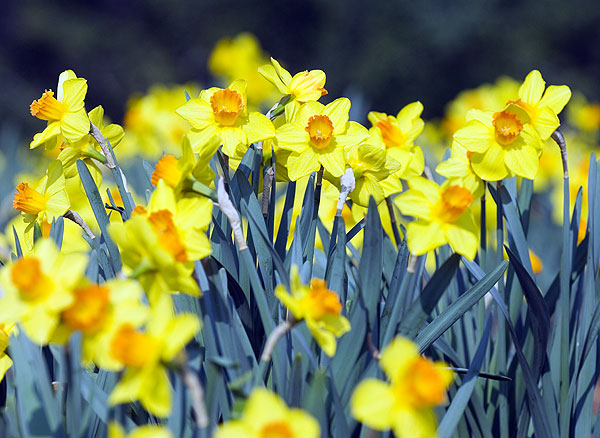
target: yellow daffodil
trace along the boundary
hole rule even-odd
[[[67,70],[60,74],[57,89],[57,97],[54,97],[54,92],[48,90],[44,92],[41,98],[33,101],[30,107],[31,114],[39,119],[49,121],[46,129],[41,133],[35,134],[29,147],[33,149],[45,143],[49,150],[62,143],[63,138],[68,143],[77,141],[90,132],[90,123],[84,105],[84,101],[87,90],[87,81],[82,78],[77,78],[73,70]]]
[[[19,259],[13,263],[4,267],[0,272],[0,283],[5,293],[0,299],[0,321],[7,323],[19,323],[24,329],[28,337],[37,344],[44,345],[49,342],[59,321],[61,312],[70,306],[73,301],[73,290],[77,284],[81,282],[88,260],[86,255],[74,253],[70,254],[60,254],[53,240],[49,239],[42,239],[36,243],[33,254]]]
[[[171,363],[178,354],[200,329],[200,322],[196,315],[188,314],[173,315],[173,305],[170,296],[162,294],[152,308],[150,318],[147,323],[145,332],[129,324],[121,325],[115,332],[110,344],[110,356],[127,368],[109,398],[109,403],[113,405],[138,400],[147,411],[159,417],[167,417],[171,411],[171,389],[168,375],[165,365]]]
[[[530,118],[530,122],[536,130],[543,142],[547,140],[558,127],[560,122],[557,116],[562,110],[569,100],[571,96],[570,88],[566,85],[545,87],[545,82],[538,70],[533,70],[526,77],[518,92],[518,99],[511,102],[525,110]]]
[[[247,91],[249,108],[262,107],[268,105],[270,106],[277,97],[276,89],[258,72],[259,67],[268,62],[268,56],[264,54],[258,39],[252,34],[245,32],[233,38],[224,38],[218,41],[209,57],[208,66],[210,71],[215,75],[224,77],[228,83],[238,79],[245,79],[248,84]]]
[[[7,371],[12,365],[12,361],[10,357],[6,354],[6,350],[9,345],[9,341],[10,333],[13,327],[14,326],[7,326],[3,323],[0,323],[0,381],[2,381]]]
[[[368,119],[373,124],[369,131],[371,136],[371,140],[374,144],[383,146],[387,151],[387,154],[401,165],[401,169],[398,173],[398,177],[407,178],[414,175],[421,175],[424,169],[424,158],[422,150],[414,144],[414,140],[423,130],[424,126],[424,122],[420,117],[423,110],[423,105],[418,101],[410,104],[401,109],[396,117],[373,111],[368,114]]]
[[[480,198],[483,194],[485,190],[485,184],[473,170],[471,164],[469,157],[472,154],[454,140],[451,147],[451,154],[448,159],[438,164],[436,168],[437,173],[447,178],[450,184],[459,185],[469,188],[472,192],[475,198]]]
[[[252,392],[245,405],[240,419],[229,421],[223,424],[216,430],[214,438],[320,438],[320,425],[311,415],[300,409],[289,408],[279,396],[263,388],[256,388]]]
[[[322,96],[327,94],[327,90],[324,87],[326,79],[325,73],[321,70],[315,70],[300,72],[293,76],[285,69],[273,58],[271,58],[271,65],[263,65],[258,70],[268,81],[275,85],[281,94],[291,96],[291,98],[299,103],[304,103],[310,101],[316,101]]]
[[[541,153],[542,143],[535,129],[516,113],[505,110],[493,113],[476,110],[471,110],[468,115],[469,122],[454,134],[454,140],[470,152],[471,167],[480,178],[487,181],[495,181],[516,175],[531,179],[536,176],[539,166],[539,157]]]
[[[228,156],[242,156],[250,144],[275,136],[275,130],[270,120],[262,114],[248,111],[246,97],[246,82],[242,80],[235,80],[226,89],[214,88],[203,90],[198,98],[191,99],[175,111],[190,123],[192,128],[187,135],[193,150],[197,152],[205,148],[213,152],[209,155],[214,154],[219,145],[223,144],[223,152]]]
[[[145,95],[132,97],[128,102],[123,124],[126,134],[118,149],[117,158],[121,161],[129,161],[135,157],[141,156],[149,160],[158,160],[164,153],[173,154],[179,154],[182,139],[191,126],[174,111],[186,102],[185,91],[191,96],[197,96],[201,89],[195,84],[187,84],[168,87],[161,85],[153,85]]]
[[[289,121],[277,129],[276,134],[278,147],[292,152],[287,160],[287,169],[289,178],[294,181],[320,169],[321,166],[334,177],[340,177],[344,172],[346,163],[344,149],[357,145],[367,138],[369,132],[358,123],[347,120],[351,104],[348,98],[339,98],[325,106],[317,102],[311,101],[301,106],[295,114],[290,114],[286,106],[286,119]]]
[[[418,218],[407,225],[407,242],[409,250],[414,254],[419,255],[432,250],[444,244],[448,243],[454,251],[472,260],[476,254],[478,243],[478,228],[474,221],[472,213],[469,208],[474,198],[470,190],[461,186],[445,184],[441,187],[436,184],[421,177],[416,177],[409,180],[409,190],[398,196],[395,201],[402,214]]]
[[[152,195],[148,208],[139,206],[134,210],[132,218],[125,223],[111,223],[109,231],[119,246],[124,264],[131,269],[143,286],[152,302],[165,291],[179,291],[198,296],[200,292],[198,285],[192,277],[194,261],[210,254],[210,244],[206,235],[206,231],[212,217],[212,202],[204,197],[187,197],[177,200],[174,191],[162,178]]]
[[[89,135],[85,135],[82,139],[71,143],[63,143],[60,147],[61,151],[57,158],[62,162],[64,168],[65,178],[72,178],[78,175],[76,164],[77,159],[82,159],[90,169],[94,178],[97,182],[101,183],[101,172],[92,159],[105,163],[106,159],[102,153],[96,141]],[[110,143],[113,148],[118,145],[123,138],[124,134],[123,128],[116,124],[104,125],[104,110],[101,105],[88,112],[89,119],[95,126],[99,128],[102,134]]]
[[[110,343],[119,327],[125,324],[138,326],[144,323],[148,313],[147,307],[142,304],[143,291],[138,283],[134,280],[114,279],[102,284],[91,284],[85,282],[73,289],[73,302],[61,314],[60,323],[55,332],[52,341],[63,345],[68,339],[72,332],[79,331],[82,335],[82,362],[87,363],[92,362],[103,368],[115,371],[123,366],[109,355]]]
[[[437,428],[433,408],[445,401],[445,392],[453,379],[453,374],[443,362],[432,362],[419,355],[416,344],[407,339],[398,337],[381,352],[380,364],[390,383],[371,378],[363,380],[354,390],[350,403],[352,416],[372,429],[379,430],[393,429],[395,436],[399,438],[435,438]]]
[[[119,423],[113,421],[108,424],[108,438],[172,438],[173,436],[170,430],[165,426],[151,425],[139,426],[127,433],[125,432],[123,428]]]
[[[319,345],[328,356],[334,356],[336,349],[336,338],[341,336],[350,330],[350,322],[341,314],[342,306],[336,293],[327,288],[324,280],[312,279],[310,286],[302,285],[297,268],[294,266],[291,272],[291,295],[282,284],[275,289],[275,295],[287,308],[296,321],[305,321],[309,330]]]
[[[46,174],[33,189],[28,183],[24,182],[20,183],[16,188],[13,201],[13,208],[21,211],[24,222],[28,224],[25,230],[25,234],[32,234],[34,225],[37,220],[42,227],[46,224],[48,232],[53,219],[64,214],[70,208],[70,204],[66,189],[62,164],[57,159],[49,164]]]

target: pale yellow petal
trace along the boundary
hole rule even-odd
[[[416,255],[420,255],[432,250],[446,243],[446,240],[442,229],[440,223],[436,222],[432,222],[428,223],[419,219],[408,224],[407,229],[407,242],[410,252]]]
[[[539,104],[540,107],[548,106],[554,113],[558,115],[571,98],[571,91],[569,87],[565,85],[557,86],[552,85],[547,88]]]
[[[346,124],[348,121],[348,116],[351,104],[349,99],[345,98],[338,98],[324,107],[321,114],[328,116],[331,121],[332,121],[334,129],[333,131],[333,135],[342,134],[346,129]]]
[[[528,74],[520,88],[518,92],[518,96],[525,102],[533,105],[537,105],[541,98],[545,88],[545,82],[542,77],[540,72],[537,70],[533,70]]]
[[[366,379],[358,384],[353,393],[350,402],[350,408],[353,417],[362,423],[375,430],[386,430],[391,428],[394,423],[394,411],[395,397],[390,387],[383,382],[375,379]]]

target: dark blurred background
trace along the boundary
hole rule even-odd
[[[2,0],[0,8],[0,126],[9,124],[27,139],[40,129],[40,122],[29,115],[28,105],[47,88],[55,89],[58,74],[69,67],[89,82],[86,108],[102,104],[113,121],[120,122],[129,96],[135,92],[145,92],[152,83],[184,83],[190,81],[212,86],[206,60],[218,39],[247,31],[258,37],[265,51],[283,62],[292,74],[304,69],[321,68],[327,73],[327,87],[331,98],[350,93],[364,96],[365,109],[395,113],[407,103],[420,99],[425,105],[425,119],[441,116],[445,105],[460,91],[508,75],[521,81],[532,68],[540,69],[548,84],[567,84],[583,93],[591,100],[600,100],[600,52],[600,8],[595,1],[566,2],[562,0],[423,1],[357,0],[313,0],[266,2],[155,0],[24,1]]]

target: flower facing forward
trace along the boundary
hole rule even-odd
[[[214,438],[316,438],[320,436],[320,427],[317,421],[310,415],[301,409],[289,408],[279,396],[263,388],[255,388],[247,401],[240,419],[230,421],[221,425],[215,433]]]
[[[288,309],[295,321],[305,321],[310,332],[325,353],[329,356],[334,356],[336,349],[336,338],[341,336],[350,330],[350,322],[341,314],[342,306],[337,295],[326,287],[325,281],[320,279],[312,279],[310,287],[302,284],[296,267],[294,266],[291,272],[291,295],[282,284],[276,288],[275,295]]]
[[[419,255],[434,249],[444,244],[448,243],[454,251],[472,260],[477,250],[478,240],[478,230],[469,208],[474,198],[470,190],[462,186],[445,184],[441,187],[432,182],[421,177],[416,177],[409,180],[409,189],[397,197],[395,201],[402,214],[415,217],[417,219],[407,225],[407,242],[409,250],[415,255]]]
[[[453,379],[453,375],[443,362],[432,362],[420,355],[416,345],[408,339],[396,338],[381,353],[380,364],[390,383],[371,378],[365,379],[355,388],[350,401],[352,416],[372,429],[379,430],[393,429],[395,436],[399,438],[436,438],[436,423],[433,408],[445,401],[445,392]]]
[[[531,124],[527,123],[526,114],[512,112],[507,109],[499,112],[485,112],[477,110],[472,110],[467,114],[468,123],[454,134],[454,140],[470,152],[471,167],[480,178],[487,181],[495,181],[516,175],[532,179],[536,176],[539,166],[539,158],[541,154],[542,143],[538,134]]]
[[[51,340],[53,333],[59,322],[61,312],[71,305],[73,301],[73,291],[77,284],[81,282],[88,262],[88,256],[77,253],[61,254],[52,239],[42,239],[36,243],[32,254],[18,259],[13,263],[4,267],[0,272],[0,284],[5,293],[0,299],[0,321],[7,323],[20,323],[29,338],[38,345],[45,345]]]
[[[273,58],[271,58],[271,65],[263,65],[258,70],[267,80],[277,87],[280,93],[291,96],[291,98],[299,103],[304,103],[310,101],[317,101],[319,98],[328,93],[324,87],[326,79],[325,73],[321,70],[315,70],[300,72],[293,76],[285,69]]]
[[[162,294],[153,306],[145,331],[139,329],[129,324],[123,324],[115,332],[110,344],[110,356],[126,368],[120,380],[109,397],[109,403],[113,405],[138,400],[147,411],[159,417],[167,417],[171,411],[171,390],[169,378],[165,366],[173,361],[178,354],[200,329],[201,325],[196,315],[190,314],[183,314],[173,315],[173,304],[169,295]]]
[[[192,128],[187,135],[194,152],[199,152],[204,148],[210,149],[213,155],[219,145],[223,144],[223,153],[229,156],[241,157],[249,145],[274,136],[275,130],[270,120],[262,114],[248,111],[246,97],[246,82],[242,80],[236,80],[225,89],[215,88],[203,90],[198,98],[191,99],[175,111],[190,123]]]
[[[368,131],[358,123],[349,121],[350,100],[346,98],[339,98],[325,106],[317,102],[311,101],[301,106],[297,111],[286,108],[286,118],[287,122],[277,129],[276,134],[278,148],[292,152],[287,159],[287,169],[289,177],[293,182],[318,170],[322,167],[334,177],[340,177],[344,172],[346,164],[344,152],[344,148],[350,148],[359,144],[368,137]]]
[[[56,98],[54,92],[49,90],[45,91],[39,100],[34,100],[30,106],[30,113],[37,118],[48,122],[47,126],[42,133],[35,134],[30,146],[32,149],[46,143],[49,150],[62,143],[63,139],[69,143],[77,141],[90,132],[90,123],[85,110],[84,101],[87,90],[87,80],[77,77],[71,69],[60,73]]]

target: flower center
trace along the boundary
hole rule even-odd
[[[153,229],[158,235],[160,245],[174,257],[176,261],[182,262],[187,261],[186,249],[179,236],[173,220],[171,211],[164,209],[153,212],[149,215],[148,219]]]
[[[413,407],[429,407],[437,405],[443,402],[445,398],[446,383],[442,377],[435,364],[423,357],[417,357],[406,372],[408,377],[400,380],[402,384],[395,388],[402,393],[396,396],[407,399],[403,401]]]
[[[54,121],[59,121],[67,111],[66,105],[58,101],[54,96],[54,92],[48,90],[43,93],[40,99],[33,101],[30,106],[30,111],[32,115],[41,120]]]
[[[291,438],[294,436],[287,423],[283,421],[277,421],[275,422],[269,423],[262,427],[259,437],[262,438]]]
[[[158,353],[158,346],[155,338],[145,333],[136,330],[131,325],[125,324],[118,330],[113,339],[110,346],[110,354],[117,360],[128,367],[136,368],[140,368],[154,360]]]
[[[216,91],[210,98],[210,103],[214,113],[216,122],[224,126],[233,126],[236,122],[238,117],[244,108],[242,96],[236,91],[227,88]]]
[[[308,123],[305,129],[309,134],[312,145],[319,150],[324,149],[329,145],[333,132],[333,124],[329,117],[325,115],[315,115],[309,118]]]
[[[151,183],[155,186],[157,186],[159,180],[162,179],[171,187],[175,187],[179,181],[181,174],[177,166],[178,160],[172,155],[169,154],[165,155],[159,160],[153,173],[152,172]]]
[[[11,278],[14,285],[19,291],[21,298],[25,301],[31,302],[40,300],[49,295],[52,289],[52,284],[50,278],[42,272],[40,261],[34,257],[23,257],[15,262],[11,269]]]
[[[375,125],[379,130],[381,134],[383,140],[387,148],[401,147],[404,146],[406,140],[403,132],[388,119],[383,119]]]
[[[16,187],[17,193],[15,193],[13,203],[13,208],[17,209],[25,213],[32,214],[37,214],[44,210],[46,205],[47,199],[45,196],[33,189],[26,183],[22,182]]]
[[[342,306],[336,293],[327,289],[325,281],[320,279],[312,279],[309,293],[302,298],[302,304],[306,313],[314,320],[318,320],[327,315],[339,315],[341,311]]]
[[[468,189],[458,186],[448,186],[442,193],[441,198],[436,207],[436,216],[440,218],[442,222],[450,223],[454,222],[461,216],[471,203],[473,199],[473,195]]]
[[[74,302],[63,312],[62,316],[67,325],[73,330],[79,330],[83,333],[88,334],[98,333],[104,325],[106,319],[109,302],[109,289],[105,286],[95,285],[91,285],[87,287],[74,290]]]
[[[496,112],[493,116],[492,124],[494,127],[497,141],[504,146],[510,145],[518,136],[523,129],[523,125],[516,114],[506,111]]]

